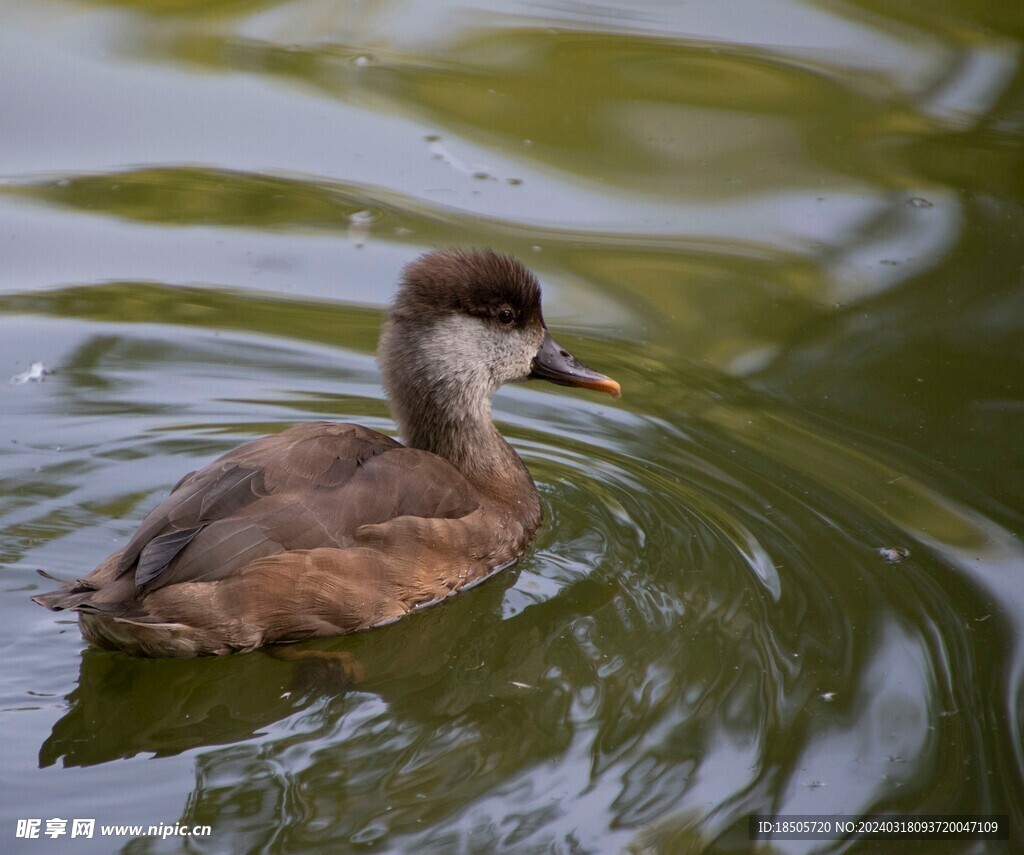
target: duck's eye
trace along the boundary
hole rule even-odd
[[[508,308],[502,308],[498,312],[496,317],[500,323],[506,325],[510,324],[515,320],[515,316],[512,310]]]

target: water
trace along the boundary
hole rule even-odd
[[[1011,3],[689,3],[167,2],[6,3],[1,37],[0,372],[25,381],[0,384],[0,603],[1,833],[6,851],[141,852],[641,852],[748,851],[747,816],[757,814],[1007,814],[1011,841],[775,841],[777,851],[1001,852],[1024,844],[1024,442],[1024,107],[1024,13]],[[622,401],[531,383],[500,392],[495,415],[539,482],[547,521],[532,551],[510,572],[434,610],[365,635],[301,645],[299,660],[266,652],[197,661],[146,661],[86,648],[73,622],[29,604],[41,567],[61,576],[83,575],[130,535],[141,516],[184,474],[241,441],[308,419],[337,418],[393,432],[373,358],[378,326],[403,263],[437,245],[488,245],[520,256],[544,281],[546,318],[560,344],[623,383]],[[17,819],[95,818],[92,839],[20,840]],[[154,840],[145,831],[157,824],[210,825],[211,836]],[[101,837],[100,824],[147,827]]]

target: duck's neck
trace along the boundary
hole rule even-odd
[[[461,378],[467,382],[452,382],[451,376],[441,381],[411,376],[382,352],[382,367],[392,411],[406,445],[436,454],[447,460],[485,496],[534,529],[540,521],[540,504],[535,485],[525,465],[512,447],[501,435],[492,420],[491,391],[484,383]]]
[[[448,391],[439,392],[421,388],[391,391],[392,407],[406,445],[439,455],[454,465],[475,487],[494,501],[508,506],[517,513],[524,512],[539,516],[539,501],[533,480],[518,454],[502,436],[493,422],[489,395],[461,395]]]

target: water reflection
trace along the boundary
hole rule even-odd
[[[416,623],[416,644],[407,637],[389,644],[388,632],[375,633],[375,646],[367,648],[359,640],[303,645],[301,650],[281,648],[230,658],[213,658],[194,662],[152,661],[91,649],[83,652],[77,688],[69,697],[70,710],[55,726],[40,752],[40,764],[89,765],[141,753],[174,754],[199,746],[243,741],[324,698],[340,697],[356,687],[373,686],[397,675],[406,687],[425,671],[428,683],[438,669],[452,670],[452,647],[473,628],[480,631],[479,622],[436,627],[437,620]],[[475,605],[494,611],[495,600],[514,579],[511,575],[503,583],[487,587],[489,603]]]
[[[543,486],[549,520],[535,553],[512,575],[380,632],[299,647],[311,657],[295,662],[261,653],[196,663],[153,663],[87,651],[70,708],[41,748],[41,763],[92,764],[145,752],[160,755],[226,743],[233,746],[196,756],[196,785],[182,817],[190,823],[216,823],[252,848],[348,845],[354,840],[410,848],[541,846],[552,840],[575,840],[584,848],[651,838],[665,840],[693,834],[731,846],[746,835],[745,816],[771,805],[781,813],[866,813],[896,803],[910,810],[987,812],[1006,803],[979,782],[990,775],[986,749],[1012,719],[992,719],[1019,690],[1019,675],[1006,686],[976,658],[978,645],[1013,650],[1006,621],[1020,614],[1009,589],[996,593],[970,585],[979,567],[948,563],[959,549],[1017,562],[1016,544],[993,524],[818,430],[751,407],[759,399],[694,398],[691,384],[685,416],[669,397],[658,407],[683,429],[629,416],[603,422],[601,443],[562,438],[553,446],[535,426],[558,422],[553,399],[531,400],[508,427]],[[592,798],[610,810],[609,826],[589,834],[578,826],[578,810]],[[910,554],[896,565],[877,554],[878,545],[911,544]],[[341,651],[359,663],[359,681],[331,661]],[[1006,700],[986,708],[975,691],[979,683]],[[695,804],[718,804],[715,818],[696,819]]]

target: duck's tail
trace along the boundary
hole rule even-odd
[[[96,586],[90,584],[80,579],[70,580],[61,579],[39,568],[36,573],[48,580],[59,583],[62,587],[56,590],[31,597],[32,601],[53,611],[58,611],[77,608],[90,598],[93,593],[97,590]]]

